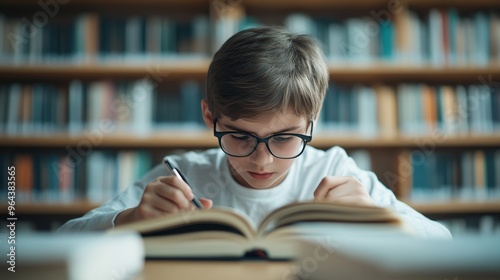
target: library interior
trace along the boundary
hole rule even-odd
[[[140,271],[137,279],[154,279],[171,274],[175,278],[244,279],[328,279],[392,279],[499,279],[500,256],[492,248],[500,248],[500,0],[358,0],[270,0],[143,0],[1,0],[0,5],[0,199],[2,223],[8,223],[0,231],[6,250],[0,276],[10,272],[14,242],[18,249],[17,280],[43,273],[50,279],[131,279],[127,273]],[[133,185],[166,156],[219,147],[217,139],[204,123],[200,103],[205,98],[208,68],[215,53],[230,37],[240,31],[261,26],[282,26],[291,33],[306,34],[315,39],[322,48],[330,77],[327,91],[310,146],[323,150],[341,146],[361,169],[370,171],[402,201],[428,218],[439,222],[449,230],[457,244],[443,244],[436,240],[385,240],[384,246],[362,241],[343,246],[331,245],[320,253],[312,242],[306,252],[292,262],[193,260],[169,261],[144,259],[143,239],[134,234],[119,236],[112,240],[98,233],[57,234],[57,229],[69,220],[82,216]],[[112,271],[81,272],[94,263],[69,261],[78,250],[80,259],[93,258],[84,245],[110,251],[94,260],[118,268]],[[50,253],[59,255],[70,268],[64,278],[53,278],[41,261]],[[31,270],[21,267],[23,252],[33,256]],[[405,262],[397,249],[417,252]],[[372,265],[361,271],[353,268],[364,261]],[[387,263],[373,251],[387,252]],[[353,272],[334,273],[350,265]],[[371,271],[374,258],[382,265]]]

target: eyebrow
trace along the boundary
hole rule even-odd
[[[276,134],[288,132],[301,128],[301,126],[294,126],[287,128],[277,131],[274,132],[270,135],[275,134]],[[234,126],[230,125],[222,124],[223,125],[229,129],[240,132],[251,133],[249,134],[257,135],[257,133],[252,132],[240,129]]]

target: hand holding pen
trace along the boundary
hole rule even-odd
[[[190,211],[199,208],[210,209],[213,203],[210,199],[196,198],[186,178],[179,169],[175,167],[168,161],[163,161],[169,171],[171,176],[160,176],[148,184],[145,188],[139,203],[136,207],[125,210],[118,214],[115,220],[115,225],[118,225],[156,217],[171,213],[177,213],[181,211]]]
[[[164,162],[164,164],[172,175],[176,176],[179,179],[183,181],[187,184],[190,189],[191,187],[187,179],[181,171],[177,168],[172,165],[169,161],[165,159]],[[197,197],[193,194],[193,198],[192,201],[195,206],[199,209],[203,209],[203,207]],[[192,194],[192,189],[191,192]]]

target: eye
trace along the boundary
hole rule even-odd
[[[276,140],[274,141],[282,143],[290,141],[292,138],[292,136],[277,136],[273,137],[273,140]]]
[[[245,141],[249,140],[250,137],[247,135],[236,134],[232,134],[230,135],[232,139],[240,141]]]

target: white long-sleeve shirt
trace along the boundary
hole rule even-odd
[[[229,207],[243,212],[252,219],[254,224],[259,224],[263,217],[275,209],[286,204],[296,201],[312,200],[314,191],[325,176],[353,176],[358,179],[367,190],[376,205],[394,209],[421,237],[451,237],[450,233],[443,225],[427,218],[396,198],[392,191],[386,187],[379,181],[374,173],[360,169],[341,147],[334,147],[326,151],[307,146],[303,154],[295,160],[284,180],[278,186],[268,189],[253,189],[241,186],[233,178],[229,170],[226,155],[219,149],[212,149],[201,152],[188,152],[182,155],[168,156],[169,160],[182,171],[189,179],[193,191],[197,197],[213,199],[214,206]],[[169,175],[165,167],[160,163],[141,179],[109,201],[101,206],[89,212],[82,217],[68,221],[61,227],[59,231],[80,230],[103,230],[113,227],[116,216],[125,209],[136,207],[139,203],[146,185],[158,177]]]

